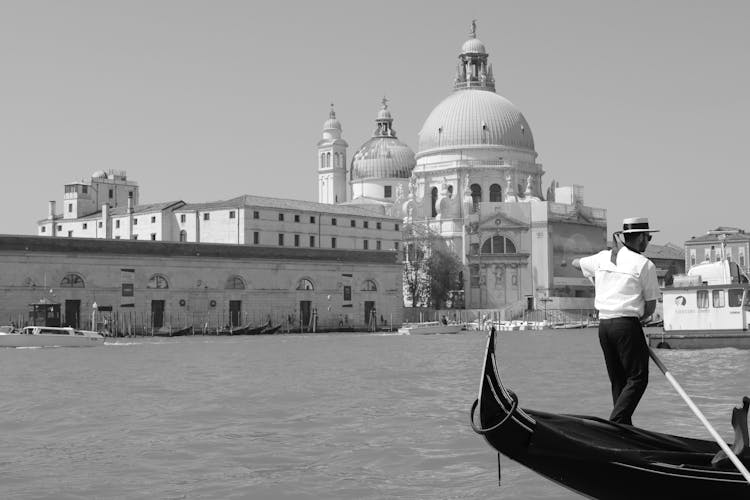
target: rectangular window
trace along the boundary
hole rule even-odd
[[[72,237],[73,235],[73,231],[71,230],[69,230],[67,235],[68,237]]]
[[[309,220],[311,221],[309,222],[314,224],[316,221],[316,220],[315,216],[310,216]]]
[[[210,213],[207,212],[203,214],[203,220],[206,221],[210,220]]]
[[[135,217],[133,220],[133,225],[137,225],[138,221],[137,217],[136,219]]]
[[[108,195],[110,199],[113,198],[113,189],[109,189]]]
[[[87,223],[83,223],[82,225],[82,229],[86,230],[88,226],[87,227]]]
[[[394,227],[395,232],[400,230],[400,226],[397,222]]]
[[[151,219],[151,223],[156,223],[156,216],[152,216]]]
[[[399,242],[394,242],[394,249],[398,251],[399,249]]]
[[[352,227],[356,227],[356,222],[355,220],[351,220],[350,222],[350,226]]]
[[[295,214],[294,217],[294,222],[300,222],[300,216],[297,214]]]
[[[74,204],[70,203],[68,205],[68,212],[71,213],[73,212],[73,205]]]
[[[391,198],[392,194],[392,186],[388,185],[386,186],[384,186],[384,198]]]
[[[278,220],[280,221],[284,221],[284,215],[283,213],[279,213],[278,216]]]
[[[253,234],[253,243],[255,244],[259,244],[259,232],[255,231]]]
[[[331,240],[331,248],[333,248],[335,249],[337,244],[337,240],[336,237],[332,237]]]
[[[343,288],[343,300],[346,301],[351,301],[351,286],[347,285],[346,284]]]
[[[742,289],[730,289],[728,292],[728,299],[729,307],[738,307],[742,305],[742,301],[743,291]]]
[[[98,222],[98,227],[101,228],[103,227],[103,222],[99,221],[101,222]]]
[[[744,247],[740,247],[739,249],[738,247],[739,257],[739,262],[740,266],[745,267],[745,249]]]
[[[116,220],[115,222],[115,226],[116,228],[120,228],[120,220]]]
[[[138,235],[136,234],[134,234],[133,237],[134,240],[137,240],[138,239]]]
[[[367,221],[363,221],[363,228],[369,228],[369,222]]]
[[[62,225],[58,225],[57,228],[58,231],[62,231]]]
[[[157,234],[155,233],[151,233],[151,239],[152,241],[156,241],[157,237]]]
[[[368,240],[364,240],[363,243],[363,249],[367,250],[369,248],[369,244]]]
[[[185,214],[181,214],[180,217],[180,221],[181,223],[185,223],[186,221],[186,216]]]
[[[235,211],[230,211],[229,214],[229,218],[232,219],[236,218],[236,214]]]
[[[278,237],[278,244],[279,246],[283,246],[284,244],[284,234],[279,234]]]
[[[253,211],[253,219],[259,219],[259,211]]]
[[[381,222],[377,222],[376,225],[376,229],[381,230],[382,228],[382,224]]]
[[[691,267],[696,265],[696,251],[695,249],[691,249],[690,252],[690,267]]]
[[[712,290],[712,302],[714,308],[723,308],[725,305],[724,290]]]
[[[88,186],[82,186],[82,192],[83,194],[87,194],[88,190],[87,191]]]
[[[332,218],[331,221],[331,225],[336,226],[337,224],[337,220],[336,218]]]
[[[299,247],[300,241],[300,236],[297,234],[295,234],[294,237],[294,245],[295,247]]]
[[[380,240],[377,240],[376,243],[376,248],[377,250],[381,250],[382,248],[382,244]]]
[[[310,236],[309,239],[309,246],[312,248],[316,247],[315,246],[315,236]]]
[[[700,309],[708,309],[709,305],[709,296],[707,290],[697,290],[697,307]]]
[[[41,232],[44,233],[46,232],[46,226],[42,226],[41,228]]]

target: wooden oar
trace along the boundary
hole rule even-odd
[[[677,391],[693,412],[703,424],[723,451],[743,476],[750,485],[750,473],[747,469],[713,427],[708,421],[699,408],[695,405],[691,399],[672,375],[664,364],[658,357],[650,346],[649,351],[650,356],[664,374],[667,379]]]

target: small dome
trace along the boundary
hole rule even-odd
[[[379,110],[377,117],[378,120],[385,120],[392,119],[392,116],[390,112],[387,108],[382,108],[384,109]]]
[[[98,179],[101,178],[107,178],[107,174],[105,171],[101,170],[98,170],[94,172],[91,177],[94,178]]]
[[[486,54],[486,50],[484,45],[479,39],[475,38],[470,38],[462,45],[461,52],[463,54]]]
[[[405,144],[394,137],[373,137],[362,146],[355,154],[352,161],[352,180],[358,180],[372,178],[409,178],[416,163],[414,152]]]
[[[341,131],[342,129],[341,123],[336,119],[336,116],[332,102],[331,107],[329,114],[329,119],[325,121],[323,126],[323,130],[330,130],[335,129]]]

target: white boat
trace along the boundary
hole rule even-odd
[[[458,323],[450,323],[446,324],[438,321],[433,322],[405,323],[398,329],[398,333],[403,334],[415,335],[422,334],[454,334],[460,332],[464,326]]]
[[[104,344],[104,337],[96,332],[76,329],[69,327],[28,326],[18,330],[11,328],[0,328],[0,347],[91,347]]]
[[[663,331],[648,333],[649,345],[653,347],[672,348],[721,348],[725,347],[750,348],[750,334],[748,322],[750,318],[750,284],[748,279],[736,263],[724,259],[714,262],[704,262],[691,267],[687,274],[675,276],[673,286],[662,288]]]

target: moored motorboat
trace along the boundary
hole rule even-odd
[[[471,425],[495,450],[555,482],[588,497],[608,499],[657,498],[703,499],[707,498],[750,499],[750,486],[741,473],[721,457],[719,445],[714,442],[653,432],[628,425],[618,424],[597,417],[554,414],[520,408],[517,396],[505,387],[499,376],[495,351],[495,335],[493,331],[488,339],[478,397],[471,409]],[[749,399],[745,398],[742,413],[744,432],[740,432],[734,447],[746,464],[750,461],[750,454],[747,450],[747,412]]]
[[[20,330],[8,331],[0,331],[0,347],[91,347],[104,344],[104,337],[97,332],[76,329],[69,327],[27,326]]]
[[[460,332],[464,326],[458,323],[444,323],[435,321],[433,322],[405,323],[398,329],[398,333],[412,335],[435,334],[454,334]]]
[[[737,263],[723,258],[719,261],[699,263],[688,270],[687,274],[675,276],[672,285],[662,288],[662,331],[651,332],[647,335],[650,347],[682,349],[722,348],[726,347],[743,348],[750,348],[750,282]]]
[[[180,328],[176,328],[169,326],[164,326],[153,332],[153,336],[160,336],[167,337],[182,336],[189,335],[193,333],[193,326],[188,326]]]

